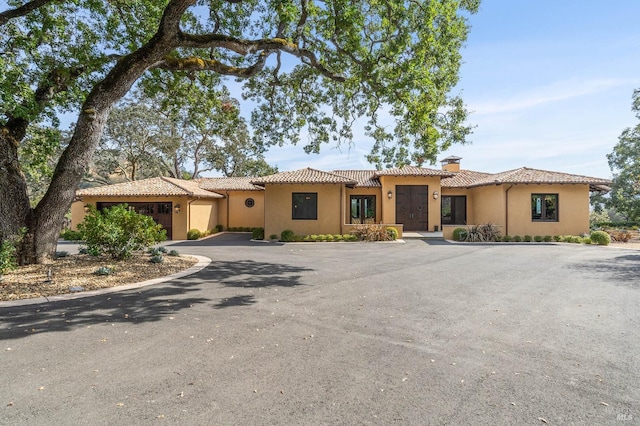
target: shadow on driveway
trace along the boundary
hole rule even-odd
[[[225,233],[215,236],[198,240],[187,240],[172,244],[170,245],[174,248],[202,247],[219,246],[248,246],[256,248],[266,248],[281,245],[278,243],[271,243],[263,241],[251,241],[252,233],[236,232],[233,233]]]
[[[606,274],[621,285],[627,287],[640,289],[640,254],[627,254],[604,260],[577,264],[573,267],[576,269],[591,271],[595,274]]]

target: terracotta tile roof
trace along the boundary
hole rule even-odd
[[[147,179],[83,189],[76,191],[76,197],[91,196],[111,197],[142,196],[186,196],[200,198],[223,198],[222,195],[202,189],[198,186],[198,182],[186,180],[163,177],[156,177]]]
[[[449,176],[453,176],[454,173],[439,169],[432,169],[413,166],[405,166],[401,168],[395,168],[377,171],[376,171],[374,175],[375,177],[384,176],[440,176],[444,177]]]
[[[460,172],[456,172],[452,177],[446,177],[442,178],[441,183],[442,187],[460,188],[464,188],[468,187],[478,181],[486,178],[492,175],[488,173],[478,172],[467,170],[461,170]]]
[[[269,183],[286,184],[339,184],[356,185],[357,181],[344,176],[309,168],[279,173],[253,179],[251,183],[262,186]]]
[[[501,184],[589,184],[593,190],[606,190],[606,187],[611,184],[610,180],[606,179],[535,169],[524,167],[517,169],[494,174],[483,173],[464,170],[452,176],[454,177],[442,179],[442,187],[474,187]]]
[[[356,187],[381,187],[379,180],[375,176],[376,170],[335,170],[331,172],[333,173],[342,176],[357,182]]]
[[[232,191],[236,190],[241,191],[252,191],[263,190],[263,188],[252,184],[251,181],[257,179],[253,177],[220,177],[216,178],[201,178],[194,180],[198,182],[200,188],[209,191]]]

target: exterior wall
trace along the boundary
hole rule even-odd
[[[264,193],[265,237],[274,234],[280,236],[281,232],[288,229],[293,231],[297,235],[320,234],[336,234],[341,233],[343,203],[344,185],[334,184],[267,184]],[[317,220],[292,220],[292,196],[293,192],[302,192],[317,193]]]
[[[350,195],[376,195],[376,212],[375,223],[381,223],[382,213],[382,193],[379,187],[375,187],[373,188],[345,188],[345,190],[343,206],[345,206],[343,210],[344,215],[343,222],[345,224],[350,224]]]
[[[226,229],[233,227],[264,227],[264,191],[230,191],[223,193],[227,198],[220,200],[219,223]],[[250,208],[245,205],[245,201],[248,197],[254,199],[254,206]]]
[[[434,190],[441,194],[440,176],[428,176],[424,177],[418,176],[380,176],[379,179],[382,185],[381,193],[382,205],[382,216],[381,223],[392,224],[396,223],[396,199],[395,195],[396,191],[395,185],[429,185],[428,221],[429,231],[434,230],[435,225],[441,230],[441,212],[440,197],[434,200],[433,196]],[[392,197],[390,200],[387,195],[389,191],[392,191]]]
[[[71,229],[77,230],[77,225],[84,220],[84,205],[92,205],[95,207],[98,202],[133,203],[136,202],[171,202],[174,208],[178,203],[181,207],[180,213],[176,213],[172,208],[172,240],[179,240],[186,239],[187,233],[189,226],[194,227],[189,222],[191,218],[189,213],[190,209],[189,204],[190,200],[186,197],[91,197],[85,196],[81,201],[77,201],[72,204],[71,211],[72,215],[71,222]],[[203,205],[207,204],[212,205],[216,205],[218,199],[203,199],[192,201],[197,201]],[[208,223],[213,208],[211,207],[200,212],[207,218],[201,221]]]
[[[587,184],[566,184],[562,185],[536,184],[522,184],[520,185],[508,185],[490,186],[467,189],[445,189],[444,195],[467,195],[467,221],[468,225],[492,223],[498,227],[503,235],[520,236],[528,235],[532,236],[559,235],[579,235],[589,232],[589,189]],[[539,222],[531,220],[531,195],[536,193],[549,194],[558,194],[558,210],[559,220],[555,222]],[[451,239],[453,230],[462,225],[448,225],[443,228],[444,238]]]
[[[196,199],[187,204],[188,208],[188,221],[187,230],[196,229],[203,231],[212,230],[218,222],[218,203],[219,199]],[[184,238],[178,238],[174,236],[174,239],[186,239],[186,233]]]
[[[568,184],[558,185],[515,185],[508,191],[509,208],[508,235],[529,235],[533,236],[556,235],[578,235],[589,232],[589,188],[587,184],[573,185]],[[558,222],[534,222],[531,218],[531,196],[535,193],[558,194]]]

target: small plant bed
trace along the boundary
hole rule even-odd
[[[94,256],[83,254],[60,257],[48,264],[24,266],[6,272],[0,285],[0,301],[4,301],[42,297],[107,288],[140,282],[169,275],[185,270],[197,263],[197,259],[192,257],[167,255],[163,257],[163,261],[155,263],[151,261],[153,255],[136,253],[126,260],[117,261],[106,256]]]

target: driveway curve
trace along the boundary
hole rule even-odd
[[[557,423],[594,424],[638,421],[640,394],[640,251],[566,244],[470,245],[409,239],[406,244],[340,243],[288,244],[249,242],[249,234],[226,234],[205,240],[172,244],[181,253],[208,256],[213,262],[195,274],[148,287],[88,298],[0,309],[0,382],[0,424],[224,424],[526,424]]]

